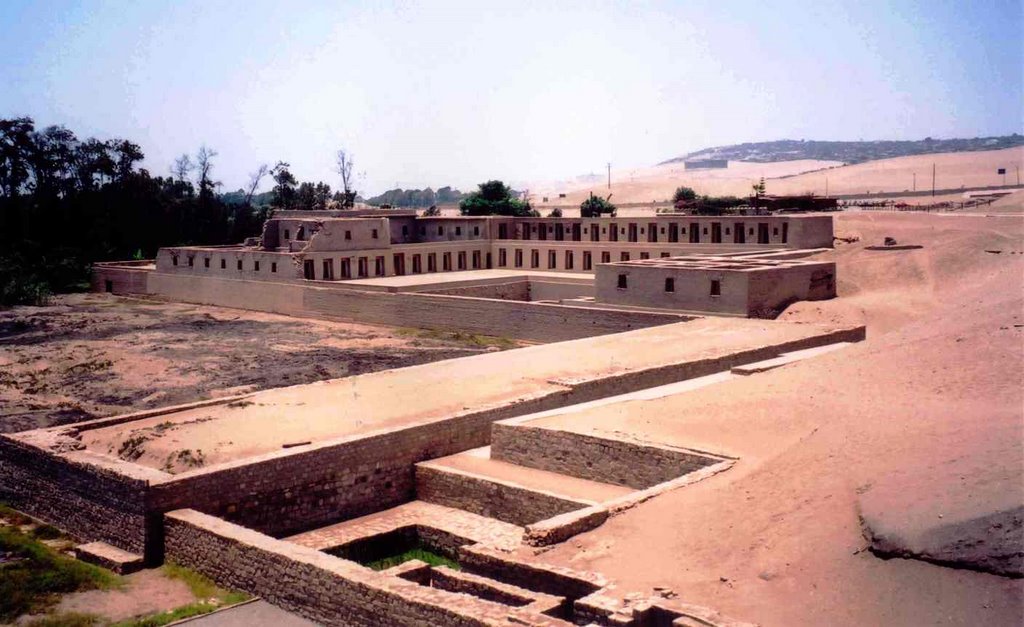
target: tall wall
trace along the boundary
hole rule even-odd
[[[602,303],[694,311],[742,316],[748,316],[748,285],[751,274],[743,272],[733,272],[711,268],[706,270],[692,269],[679,270],[670,266],[663,267],[622,264],[598,267],[595,278],[597,300]],[[714,279],[720,282],[720,295],[712,295],[711,283]],[[665,292],[665,278],[674,279],[674,292]],[[626,275],[626,288],[619,288],[619,275]]]

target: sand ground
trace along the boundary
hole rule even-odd
[[[852,347],[763,373],[671,397],[602,407],[571,428],[628,432],[646,438],[736,455],[741,459],[730,472],[650,501],[540,556],[544,561],[602,572],[629,590],[667,584],[689,602],[711,606],[731,616],[768,625],[1019,625],[1024,614],[1024,581],[904,559],[881,560],[868,551],[858,516],[859,497],[884,488],[895,523],[910,528],[961,519],[1024,504],[1024,296],[1024,219],[929,215],[846,214],[837,216],[836,234],[861,238],[824,255],[839,262],[839,299],[796,304],[783,314],[784,321],[866,322],[869,339]],[[924,248],[904,251],[865,251],[887,235]]]
[[[447,339],[444,334],[423,334],[376,326],[310,320],[230,309],[116,297],[105,294],[78,294],[59,297],[49,307],[18,307],[0,312],[0,432],[16,431],[257,390],[347,376],[475,354],[486,350],[463,339]]]

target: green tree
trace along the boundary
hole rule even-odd
[[[297,179],[289,172],[290,165],[285,162],[278,162],[271,171],[271,175],[276,184],[272,190],[273,196],[272,205],[280,209],[290,209],[296,204],[296,193]]]
[[[499,215],[523,217],[536,217],[540,214],[531,208],[529,202],[515,198],[511,189],[500,180],[492,180],[480,184],[477,191],[471,193],[459,203],[460,213],[465,216]]]
[[[690,202],[697,199],[697,193],[692,188],[684,186],[676,188],[673,198],[673,203],[684,202]]]
[[[549,213],[548,217],[555,218],[559,218],[563,217],[563,213],[561,209],[561,208],[556,207]]]
[[[594,218],[601,217],[602,214],[608,214],[612,217],[615,217],[617,209],[609,200],[610,196],[607,198],[596,196],[591,192],[590,196],[580,204],[581,217],[586,218]]]

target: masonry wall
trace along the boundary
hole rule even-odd
[[[377,627],[385,621],[390,625],[445,626],[464,627],[515,622],[534,625],[562,625],[566,623],[517,609],[486,602],[467,595],[457,595],[372,571],[357,564],[311,549],[276,540],[263,535],[190,510],[169,513],[166,518],[166,545],[168,559],[200,571],[222,586],[243,590],[320,624]]]
[[[776,311],[794,301],[803,300],[822,300],[836,297],[836,270],[834,262],[822,262],[817,264],[774,269],[770,272],[759,271],[752,276],[748,289],[748,310],[753,313]]]
[[[602,438],[571,432],[532,426],[514,421],[495,423],[492,427],[491,454],[493,459],[599,482],[639,489],[644,489],[719,462],[722,458],[698,454],[674,447],[649,445],[609,438]]]
[[[287,282],[302,278],[302,267],[298,257],[292,253],[271,252],[235,247],[218,247],[200,248],[191,247],[187,248],[163,248],[159,250],[156,261],[156,272],[170,274],[233,279]]]
[[[428,464],[421,464],[416,467],[416,499],[467,511],[483,516],[522,526],[534,523],[547,518],[586,507],[594,503],[574,500],[566,497],[531,489],[490,478],[485,478],[447,468],[441,469]]]
[[[398,294],[315,287],[295,284],[254,283],[250,282],[154,273],[149,279],[151,292],[174,300],[296,315],[304,315],[404,327],[450,329],[545,342],[575,339],[683,321],[687,317],[668,313],[645,313],[569,307],[544,304],[424,294]]]
[[[132,478],[85,463],[78,463],[0,435],[0,501],[52,524],[82,540],[100,540],[138,554],[144,554],[147,532],[146,499],[147,482]]]
[[[449,295],[468,297],[530,302],[531,281],[521,278],[499,283],[431,290],[430,294]]]
[[[596,299],[602,303],[704,312],[744,316],[748,315],[748,283],[751,279],[750,273],[710,269],[705,270],[650,266],[631,266],[625,264],[598,267],[595,277]],[[720,295],[712,295],[711,290],[712,280],[720,281]],[[665,292],[665,278],[674,279],[674,292]],[[627,284],[625,289],[619,287],[619,275],[625,275]]]
[[[148,294],[148,279],[151,269],[140,267],[144,264],[151,265],[152,261],[141,262],[133,268],[131,262],[121,263],[116,265],[94,264],[91,273],[91,289],[95,292],[108,292],[120,295],[141,294]]]

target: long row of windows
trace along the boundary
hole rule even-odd
[[[441,271],[480,269],[484,268],[484,252],[480,250],[417,254],[395,253],[392,260],[393,275],[404,275],[410,272],[416,274],[437,272],[439,255]],[[338,279],[369,278],[369,257],[356,257],[353,269],[353,258],[340,258],[340,273]],[[310,279],[335,280],[335,264],[333,258],[326,258],[321,260],[321,271],[318,278],[315,274],[315,263],[311,260],[304,261],[304,277]],[[386,256],[375,256],[372,276],[381,277],[387,275]],[[490,253],[487,253],[487,266],[491,265]],[[408,257],[411,261],[410,268],[405,264]]]
[[[568,250],[562,252],[563,263],[560,269],[571,270],[575,269],[576,251]],[[594,258],[593,251],[582,251],[582,261],[581,270],[588,271],[593,270]],[[542,268],[540,251],[532,248],[529,252],[529,268],[538,269]],[[546,265],[543,269],[559,269],[558,262],[558,251],[548,250],[546,257]],[[519,268],[525,267],[524,262],[524,249],[513,249],[513,260],[512,267]],[[497,267],[509,267],[509,256],[506,248],[499,248]],[[600,263],[612,263],[612,251],[600,251]],[[617,261],[631,261],[631,252],[621,252]],[[651,252],[639,252],[638,260],[651,259]],[[660,252],[660,258],[666,258],[672,255],[668,252]]]
[[[261,261],[255,258],[252,263],[252,270],[258,273],[261,269]],[[194,267],[195,263],[195,256],[187,256],[187,264],[189,268]],[[243,259],[236,259],[236,269],[241,272],[244,268]],[[203,257],[203,264],[206,269],[211,267],[211,257]],[[219,263],[221,270],[227,269],[227,260],[224,258],[220,258]],[[172,266],[179,266],[179,255],[172,255]],[[270,272],[277,273],[277,262],[270,262]]]
[[[640,223],[613,223],[603,226],[595,224],[584,227],[582,223],[552,224],[522,223],[519,229],[515,224],[503,223],[498,225],[498,239],[530,240],[581,241],[585,239],[594,242],[607,241],[614,242],[618,241],[655,243],[661,241],[676,243],[683,241],[691,243],[756,243],[767,244],[780,238],[780,226],[764,222],[753,223],[737,222],[699,222],[663,224],[652,222],[645,225]],[[788,222],[781,222],[781,243],[788,243]]]

